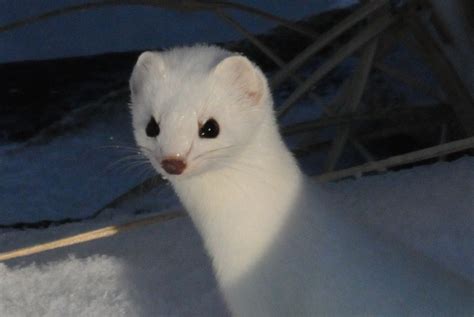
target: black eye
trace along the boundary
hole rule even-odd
[[[216,120],[212,118],[208,120],[207,120],[205,124],[199,129],[199,136],[202,138],[215,138],[218,136],[219,132],[219,126]]]
[[[148,137],[155,137],[159,135],[160,131],[159,125],[158,124],[152,116],[151,118],[148,124],[147,124],[145,132]]]

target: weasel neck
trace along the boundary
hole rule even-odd
[[[290,215],[302,191],[303,177],[294,158],[280,138],[275,123],[271,122],[268,126],[264,126],[235,161],[234,165],[188,179],[173,183],[175,190],[186,208],[203,239],[206,247],[212,258],[220,283],[230,282],[248,269],[259,260],[277,237],[279,230]]]

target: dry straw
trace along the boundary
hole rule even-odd
[[[39,253],[46,251],[65,247],[94,240],[112,236],[125,231],[147,225],[159,223],[184,216],[185,212],[170,212],[168,213],[160,214],[143,219],[138,220],[118,225],[114,225],[76,235],[46,243],[36,245],[29,247],[22,248],[8,252],[0,253],[0,262]]]

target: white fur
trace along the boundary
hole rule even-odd
[[[147,52],[140,56],[131,78],[133,126],[136,140],[157,171],[169,179],[200,233],[211,258],[220,287],[234,316],[298,316],[364,314],[387,315],[463,313],[472,308],[470,301],[472,286],[437,267],[434,263],[393,243],[382,240],[367,228],[339,212],[331,209],[330,199],[315,185],[305,178],[280,137],[273,113],[272,100],[265,77],[260,70],[245,58],[212,46],[196,46],[175,49],[161,53]],[[187,160],[187,169],[180,175],[167,175],[158,162],[170,156]],[[198,135],[199,124],[212,117],[218,121],[222,130],[216,139],[200,139]],[[162,130],[157,138],[146,137],[145,128],[152,114]]]

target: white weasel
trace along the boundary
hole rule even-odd
[[[201,235],[212,262],[219,285],[232,314],[238,316],[393,315],[471,315],[474,311],[472,285],[443,270],[432,262],[392,242],[384,241],[357,221],[331,208],[318,186],[302,175],[295,160],[283,142],[273,113],[273,102],[265,76],[257,67],[244,57],[213,46],[198,45],[173,49],[165,52],[145,52],[139,57],[130,80],[134,134],[137,143],[157,171],[168,178]]]

